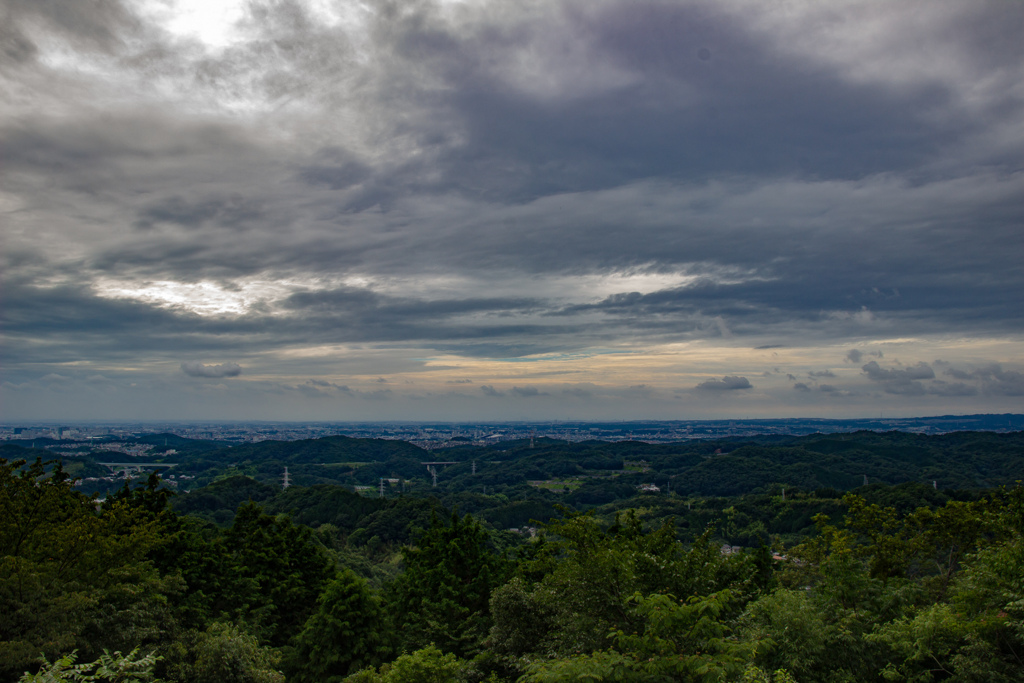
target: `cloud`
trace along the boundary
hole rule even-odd
[[[844,360],[855,364],[860,363],[864,356],[869,355],[880,359],[884,357],[884,353],[879,350],[874,350],[865,352],[857,349],[852,349],[847,352]]]
[[[961,380],[971,380],[980,381],[984,392],[991,395],[1004,396],[1024,396],[1024,373],[1017,371],[1005,370],[1000,363],[992,363],[969,370],[965,370],[957,368],[949,368],[944,371],[945,375]],[[949,386],[958,387],[966,387],[961,383]],[[969,395],[967,394],[954,394],[958,395]]]
[[[513,386],[510,391],[520,397],[535,397],[541,395],[541,393],[537,388],[532,386],[522,387]]]
[[[934,370],[927,364],[922,361],[913,366],[892,368],[883,368],[874,360],[862,366],[863,373],[872,381],[881,383],[883,391],[890,394],[904,396],[921,396],[927,393],[925,387],[919,380],[929,380],[935,377]]]
[[[793,385],[793,389],[802,392],[807,392],[811,391],[810,387],[806,383],[798,382]]]
[[[481,392],[488,396],[496,397],[505,395],[502,392],[498,391],[491,385],[481,385],[480,388]]]
[[[812,371],[808,372],[808,375],[813,378],[835,378],[836,376],[832,371],[828,370],[822,371]]]
[[[4,217],[3,371],[19,383],[81,363],[97,368],[129,367],[144,353],[154,368],[175,366],[183,358],[241,358],[276,381],[244,383],[252,406],[266,405],[255,387],[292,387],[309,376],[346,377],[349,356],[361,357],[358,377],[389,377],[429,358],[555,363],[552,354],[576,355],[574,379],[594,382],[601,354],[624,353],[647,359],[637,377],[627,372],[578,402],[590,406],[676,371],[664,349],[708,349],[692,372],[715,378],[748,360],[713,361],[712,349],[772,356],[780,377],[759,380],[758,389],[802,403],[789,387],[838,354],[860,367],[897,343],[911,355],[943,340],[1017,339],[1024,328],[1020,248],[1024,106],[1016,88],[1024,78],[1020,3],[882,4],[856,0],[834,8],[806,1],[741,13],[709,0],[528,3],[413,3],[401,11],[352,12],[342,21],[311,0],[242,4],[230,23],[185,32],[171,2],[157,12],[119,0],[9,0],[0,29],[0,85],[10,93],[0,125],[0,212]],[[1021,390],[1018,365],[989,350],[953,357],[965,377],[948,376],[999,408]],[[862,377],[888,392],[954,392],[933,380],[878,365]],[[191,376],[215,378],[220,366],[189,363]],[[1005,369],[980,371],[998,360]]]
[[[961,382],[955,383],[947,383],[941,380],[937,380],[928,386],[928,393],[933,395],[955,397],[959,397],[974,396],[978,394],[978,388]]]
[[[182,362],[180,368],[184,374],[192,377],[209,378],[215,378],[236,377],[240,375],[242,371],[241,366],[236,363],[227,363],[215,365],[205,365],[199,362]]]
[[[354,393],[348,385],[341,385],[324,380],[314,379],[309,379],[305,384],[313,388],[332,390],[347,394],[352,394]]]
[[[922,361],[915,365],[904,368],[881,368],[876,361],[871,361],[862,367],[862,371],[872,380],[884,382],[929,379],[933,379],[935,375],[934,370],[926,363]]]
[[[695,388],[704,391],[725,391],[751,389],[752,386],[746,377],[732,376],[725,376],[720,380],[712,379],[698,384]]]
[[[243,228],[262,217],[263,212],[258,201],[247,199],[238,193],[227,197],[208,197],[190,201],[178,196],[173,196],[154,203],[141,210],[135,224],[138,229],[150,229],[162,224],[172,224],[191,229],[197,229],[211,223],[221,226],[235,228]]]

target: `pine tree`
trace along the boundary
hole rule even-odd
[[[294,639],[295,647],[289,680],[295,683],[334,683],[365,667],[379,664],[390,652],[385,639],[387,620],[378,597],[371,592],[365,581],[354,574],[351,570],[345,569],[328,586],[318,600],[318,608],[307,621],[303,629]]]
[[[430,529],[425,532],[414,547],[403,551],[405,571],[392,586],[391,599],[396,614],[402,615],[401,629],[405,648],[412,650],[433,643],[445,651],[465,657],[475,653],[490,627],[489,600],[491,589],[502,584],[507,572],[507,563],[488,548],[488,533],[470,515],[460,518],[456,509],[452,514],[449,525],[444,525],[435,514]]]

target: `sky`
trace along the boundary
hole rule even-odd
[[[4,420],[589,420],[909,416],[1024,411],[1024,3],[1004,1],[737,0],[708,2],[628,0],[0,0],[0,418]]]

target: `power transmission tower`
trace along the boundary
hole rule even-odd
[[[437,474],[436,469],[433,465],[428,465],[427,468],[432,477],[432,487],[436,487],[437,481]]]
[[[282,488],[287,489],[291,484],[288,468],[286,466],[284,469]]]
[[[472,474],[475,475],[476,473],[476,460],[472,461]]]
[[[384,496],[384,478],[382,477],[380,478],[379,487],[379,498],[383,498]]]

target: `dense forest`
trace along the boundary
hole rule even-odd
[[[404,442],[338,438],[235,446],[153,436],[152,460],[173,449],[174,469],[90,493],[76,478],[91,476],[95,455],[63,456],[9,442],[0,451],[0,681],[332,682],[761,681],[1021,681],[1024,672],[1024,434],[959,433],[942,436],[865,433],[741,439],[666,444],[529,441],[427,452]],[[189,472],[174,492],[160,477]],[[288,466],[294,485],[282,489],[280,474]],[[436,487],[423,463],[438,464]]]

